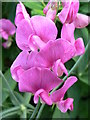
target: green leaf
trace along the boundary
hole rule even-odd
[[[56,106],[53,114],[52,119],[53,120],[53,118],[69,118],[69,114],[66,112],[67,113],[62,113]]]
[[[86,14],[90,12],[89,9],[90,9],[90,5],[87,1],[87,3],[85,3],[81,6],[80,7],[79,12]]]
[[[42,10],[34,9],[31,11],[32,16],[39,14],[40,15],[44,16],[44,14]]]
[[[16,82],[12,79],[10,71],[10,69],[8,69],[5,73],[4,75],[7,80],[9,85],[10,85],[11,90],[15,90],[14,89],[16,85]],[[4,80],[2,80],[2,87],[3,85],[2,91],[2,95],[3,93],[2,98],[2,102],[3,102],[7,99],[9,95],[9,91],[6,84]]]
[[[43,10],[44,7],[42,6],[41,2],[24,2],[24,5],[29,8],[33,10],[33,9],[42,10]]]

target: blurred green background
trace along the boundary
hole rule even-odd
[[[18,119],[23,118],[30,118],[30,117],[36,108],[36,106],[33,102],[33,95],[32,95],[29,93],[20,93],[18,90],[18,86],[16,82],[12,79],[10,71],[10,67],[13,62],[17,56],[20,52],[20,50],[17,46],[15,40],[15,36],[13,36],[12,39],[13,41],[11,46],[7,49],[4,49],[2,46],[2,71],[6,79],[6,82],[3,78],[2,81],[2,106],[0,103],[0,108],[2,108],[2,112],[0,112],[0,115],[2,115],[4,119],[5,118],[13,118],[13,119],[17,117]],[[58,118],[73,118],[77,119],[84,118],[88,118],[89,110],[89,104],[88,106],[90,99],[90,90],[89,92],[90,86],[90,82],[88,82],[89,74],[88,75],[89,62],[90,64],[89,60],[90,56],[89,55],[88,49],[87,48],[85,53],[81,58],[81,60],[71,75],[73,75],[77,76],[78,80],[78,82],[69,89],[66,95],[66,97],[70,97],[74,98],[74,109],[72,112],[68,111],[67,113],[61,113],[56,106],[52,107],[45,105],[42,111],[40,118],[51,118],[49,119]],[[2,18],[10,19],[13,23],[14,23],[16,8],[17,3],[13,2],[3,2],[2,5]],[[43,12],[44,4],[41,2],[28,2],[30,3],[24,2],[24,4],[30,16],[37,15],[44,15]],[[82,37],[84,41],[85,46],[89,45],[90,37],[90,24],[88,27],[81,29],[76,29],[75,32],[75,38]],[[90,15],[90,4],[85,2],[84,3],[80,3],[80,7],[79,12],[88,15]],[[76,64],[79,58],[80,57],[76,57],[72,59],[65,64],[68,71]],[[60,33],[62,26],[61,22],[57,20],[55,22],[59,32],[58,33],[58,37],[60,37]],[[19,104],[17,103],[15,99],[13,99],[12,95],[13,93],[15,97],[19,102]],[[7,84],[8,84],[10,88],[9,90]],[[10,89],[11,89],[12,93],[11,95]],[[0,82],[1,84],[1,80],[0,78]],[[4,41],[3,38],[2,41]]]

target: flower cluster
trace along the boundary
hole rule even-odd
[[[84,54],[85,50],[84,44],[82,38],[78,38],[76,41],[74,37],[74,32],[75,28],[82,28],[88,25],[89,23],[88,18],[90,17],[78,13],[79,5],[79,1],[69,0],[67,1],[69,2],[62,1],[62,4],[63,8],[59,14],[58,15],[58,16],[60,20],[63,24],[63,26],[61,30],[61,38],[57,38],[58,31],[56,26],[54,22],[55,17],[56,18],[58,2],[50,0],[46,7],[45,7],[43,11],[46,15],[47,16],[42,16],[38,15],[30,17],[22,3],[17,4],[15,22],[16,28],[17,26],[16,33],[16,41],[17,45],[22,51],[17,57],[15,61],[13,63],[11,67],[11,72],[13,79],[17,82],[18,82],[20,92],[29,92],[33,94],[34,94],[34,103],[37,104],[40,96],[41,101],[51,106],[54,102],[61,111],[62,112],[66,112],[68,109],[72,111],[73,109],[73,98],[67,98],[65,101],[64,96],[66,92],[77,80],[77,78],[73,76],[69,77],[61,88],[53,92],[50,91],[52,90],[63,82],[63,80],[59,78],[64,72],[68,77],[68,72],[64,64],[69,60],[75,56]],[[61,4],[61,2],[59,6],[60,8]]]

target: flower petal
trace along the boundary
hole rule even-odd
[[[75,27],[73,23],[70,24],[66,23],[68,24],[64,24],[61,31],[61,38],[67,40],[71,43],[74,44],[75,43],[74,34]]]
[[[16,42],[18,46],[21,50],[25,50],[30,51],[30,49],[28,43],[28,39],[31,34],[34,34],[31,24],[26,20],[25,19],[21,21],[17,28],[16,35]]]
[[[65,113],[65,111],[66,113],[68,109],[72,111],[73,109],[73,98],[67,98],[66,100],[62,100],[57,103],[58,108],[62,111],[61,112]]]
[[[62,82],[63,81],[58,78],[57,77],[54,73],[49,70],[45,68],[34,67],[32,68],[27,70],[22,73],[22,75],[20,75],[19,82],[19,90],[22,92],[30,92],[35,93],[40,89],[44,89],[48,94],[49,92],[50,91]]]
[[[84,43],[82,38],[78,38],[75,42],[76,53],[76,57],[77,55],[81,55],[84,54],[85,50],[85,48]]]
[[[21,1],[19,4],[17,4],[16,12],[15,23],[17,27],[18,25],[21,21],[21,20],[25,19],[29,20],[30,18],[30,17],[25,8],[23,4],[22,3]]]
[[[56,12],[58,11],[51,9],[49,9],[46,15],[46,17],[47,17],[53,21],[54,21],[54,20],[56,16]]]
[[[66,80],[64,84],[60,89],[56,91],[51,94],[51,98],[53,102],[58,102],[65,97],[64,96],[64,95],[69,88],[77,81],[77,78],[73,76],[70,77]]]
[[[87,26],[89,23],[90,25],[90,17],[86,15],[78,13],[74,22],[75,27],[78,28],[83,28]]]
[[[55,40],[57,36],[57,29],[54,22],[48,18],[43,16],[36,15],[36,16],[31,17],[31,22],[37,36],[39,36],[42,41],[44,42],[48,42],[50,40]]]

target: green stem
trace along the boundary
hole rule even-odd
[[[46,6],[44,2],[42,1],[44,0],[39,0],[45,8],[45,6]]]
[[[39,100],[37,105],[36,106],[34,111],[29,120],[32,120],[33,117],[34,119],[36,115],[40,106],[40,100]]]
[[[14,112],[20,110],[20,106],[16,106],[16,107],[11,108],[1,112],[0,115],[0,116],[4,117],[2,116],[8,116],[10,114],[8,113]]]
[[[0,69],[0,74],[1,76],[5,82],[8,88],[8,89],[12,96],[15,100],[18,105],[20,105],[19,101],[18,100],[11,89],[9,85],[9,84],[1,71]]]
[[[42,104],[38,113],[36,117],[37,118],[35,119],[40,118],[42,111],[45,105],[46,104]]]

